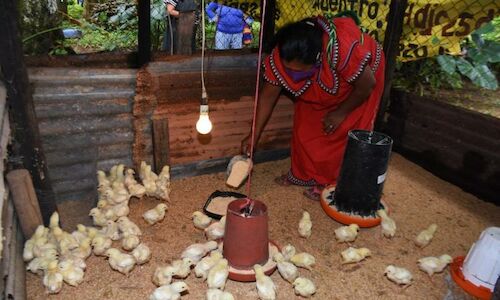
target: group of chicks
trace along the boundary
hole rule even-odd
[[[187,284],[183,281],[172,281],[176,279],[185,279],[194,271],[195,276],[207,282],[206,300],[231,300],[235,297],[229,292],[224,290],[229,274],[229,263],[223,256],[222,244],[218,244],[217,240],[224,237],[225,225],[225,219],[224,215],[219,221],[212,223],[212,219],[201,212],[197,211],[192,214],[193,225],[198,229],[203,230],[208,241],[204,243],[198,243],[190,245],[181,253],[181,257],[168,265],[157,267],[151,280],[157,287],[149,297],[150,300],[173,300],[180,299],[182,293],[188,290]],[[296,294],[308,298],[316,292],[316,288],[313,282],[309,279],[299,276],[298,267],[311,270],[315,263],[315,257],[305,252],[296,253],[296,248],[289,244],[282,248],[282,252],[276,251],[270,253],[270,257],[276,262],[278,271],[284,279],[292,284]],[[257,264],[253,266],[255,272],[257,291],[260,299],[267,300],[276,299],[276,286],[270,277],[265,274],[262,266]]]
[[[441,273],[452,260],[451,256],[444,254],[438,257],[434,257],[430,256],[421,258],[417,262],[419,269],[431,276],[435,273]],[[384,274],[388,279],[400,285],[408,286],[412,283],[413,277],[410,271],[404,268],[390,265],[386,267]],[[358,248],[350,247],[341,252],[342,264],[356,263],[361,261],[372,254],[368,248]],[[335,231],[336,241],[349,243],[354,241],[358,235],[359,227],[357,224],[349,224],[351,225],[338,227]],[[391,238],[395,236],[396,230],[396,224],[394,220],[390,218],[385,210],[382,209],[377,211],[377,215],[381,218],[381,227],[382,235],[387,238]],[[416,246],[422,248],[428,245],[431,241],[437,229],[437,224],[431,224],[429,227],[423,230],[415,237],[414,242]],[[312,224],[309,213],[305,211],[299,223],[298,232],[301,237],[308,238],[311,234]]]
[[[138,183],[134,177],[134,169],[125,169],[125,165],[117,165],[112,167],[109,175],[102,171],[97,171],[99,200],[96,208],[91,209],[89,214],[97,227],[89,227],[79,224],[74,232],[68,233],[61,229],[59,225],[59,216],[56,211],[51,217],[49,227],[39,226],[33,235],[25,244],[23,254],[24,260],[29,262],[27,269],[32,272],[37,273],[44,271],[43,283],[49,293],[58,293],[62,288],[64,282],[75,287],[83,281],[84,271],[86,267],[85,261],[92,253],[97,256],[107,256],[111,268],[124,274],[128,274],[136,265],[140,265],[149,261],[151,257],[151,252],[148,246],[141,242],[139,238],[142,234],[141,229],[127,217],[130,211],[128,203],[131,197],[140,198],[145,195],[153,196],[165,200],[169,199],[170,187],[170,178],[168,166],[164,167],[160,174],[156,175],[144,161],[141,165],[140,176],[143,184]],[[145,212],[143,217],[147,223],[154,224],[164,218],[167,207],[164,203],[160,203],[156,207]],[[125,253],[116,248],[112,248],[113,241],[121,241],[121,247],[131,253]]]
[[[201,278],[207,281],[208,289],[206,294],[207,299],[216,300],[224,300],[235,299],[229,292],[223,291],[229,274],[229,265],[227,260],[223,258],[222,251],[219,246],[217,240],[223,237],[225,232],[225,217],[223,217],[217,222],[212,223],[212,219],[201,212],[197,211],[192,214],[193,223],[195,227],[204,231],[208,241],[205,243],[196,243],[189,246],[181,253],[180,259],[175,260],[166,266],[158,266],[153,274],[152,281],[158,288],[153,291],[149,298],[151,300],[172,300],[179,299],[182,292],[188,291],[188,285],[182,281],[171,282],[175,279],[186,279],[191,273],[192,266],[196,277]]]

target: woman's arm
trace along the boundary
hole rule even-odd
[[[272,85],[266,82],[265,81],[259,95],[259,101],[257,107],[257,111],[255,121],[255,144],[256,146],[265,127],[273,111],[276,104],[281,91],[281,87]],[[248,136],[244,138],[241,144],[241,153],[246,154],[250,153],[251,133]]]
[[[177,16],[175,17],[179,16],[180,12],[175,9],[175,6],[169,3],[168,2],[166,6],[168,14],[172,16]]]
[[[365,101],[367,100],[373,89],[376,83],[376,81],[373,72],[369,66],[367,66],[356,81],[353,84],[353,88],[351,93],[346,100],[339,105],[335,110],[328,112],[325,116],[323,120],[323,129],[325,133],[329,134],[335,130],[350,112],[351,112]]]

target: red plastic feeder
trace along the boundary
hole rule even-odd
[[[330,202],[327,198],[331,192],[335,190],[335,186],[327,186],[323,191],[321,195],[320,202],[322,207],[326,214],[338,222],[345,225],[356,224],[360,227],[365,228],[373,227],[378,226],[381,222],[381,217],[376,217],[371,218],[369,217],[361,217],[352,215],[339,211],[334,205],[330,206],[329,203]],[[386,210],[388,209],[385,203],[382,200],[381,202],[384,206]]]
[[[276,265],[269,253],[277,250],[279,248],[275,244],[269,241],[268,234],[268,224],[267,207],[263,202],[256,200],[242,199],[238,199],[231,202],[228,206],[226,217],[226,223],[225,234],[223,244],[223,255],[228,261],[230,267],[229,274],[230,279],[238,281],[255,281],[255,274],[252,267],[256,264],[263,265],[264,271],[267,275],[272,274],[276,268]],[[248,205],[251,200],[253,203],[253,209],[248,213]]]

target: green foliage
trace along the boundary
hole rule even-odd
[[[466,78],[471,81],[474,85],[487,89],[494,90],[498,89],[498,81],[495,74],[495,70],[500,64],[500,18],[496,18],[491,22],[483,26],[474,32],[463,42],[464,56],[459,56],[441,55],[434,58],[429,58],[403,64],[399,64],[397,68],[398,74],[395,79],[395,85],[402,88],[409,89],[419,89],[422,94],[425,86],[429,86],[433,90],[443,87],[460,88],[464,85],[462,79]]]
[[[83,17],[84,8],[81,6],[73,2],[72,4],[68,3],[67,7],[68,13],[69,16],[75,19],[82,19]]]

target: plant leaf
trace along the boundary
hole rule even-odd
[[[477,72],[478,76],[477,77],[473,82],[478,85],[484,88],[492,90],[496,90],[498,87],[498,82],[495,76],[491,71],[487,65],[481,64],[483,65],[478,65],[474,67]]]
[[[473,65],[468,61],[461,57],[456,60],[458,69],[463,75],[467,77],[472,81],[473,81],[479,76]]]
[[[441,67],[443,71],[444,71],[449,74],[453,74],[456,70],[456,67],[457,63],[454,57],[447,55],[440,55],[438,56],[437,57],[437,61]]]

